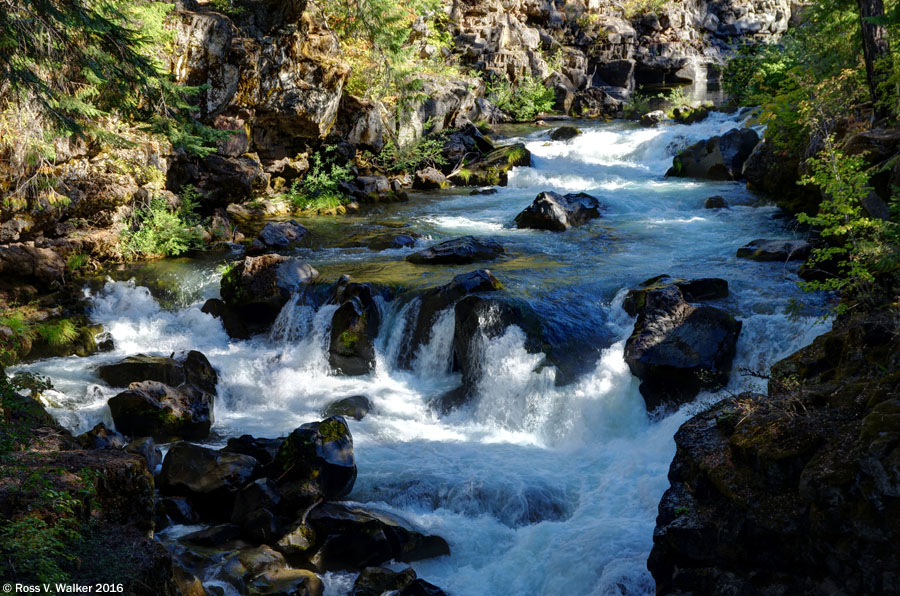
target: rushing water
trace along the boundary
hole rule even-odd
[[[426,236],[420,245],[464,234],[488,235],[505,244],[507,255],[489,266],[512,295],[528,301],[592,366],[574,383],[559,385],[554,367],[541,366],[543,356],[526,352],[524,332],[515,327],[483,346],[477,396],[469,406],[440,418],[425,403],[458,384],[458,375],[448,372],[454,314],[444,312],[409,372],[394,365],[404,337],[404,313],[415,301],[384,302],[376,372],[363,378],[331,376],[327,362],[328,329],[335,306],[311,307],[300,296],[286,307],[269,336],[230,342],[218,321],[200,312],[202,301],[219,293],[214,262],[182,261],[151,266],[150,275],[173,278],[182,289],[175,306],[164,310],[147,289],[131,281],[111,281],[93,296],[92,317],[114,335],[116,351],[87,358],[50,359],[27,367],[51,377],[57,388],[44,395],[54,416],[78,433],[100,421],[111,422],[105,403],[117,390],[103,385],[91,371],[96,365],[139,352],[165,354],[184,349],[202,350],[221,373],[211,443],[220,444],[233,435],[279,436],[314,418],[335,398],[362,393],[373,399],[374,411],[362,421],[351,421],[360,475],[350,498],[395,512],[450,541],[452,556],[413,564],[419,576],[456,595],[651,594],[654,586],[646,567],[658,501],[667,486],[666,474],[674,452],[673,434],[699,405],[651,417],[623,360],[623,346],[634,322],[619,307],[625,288],[657,274],[723,277],[729,281],[732,296],[718,302],[744,322],[734,366],[762,369],[827,330],[814,322],[820,313],[816,298],[798,293],[793,266],[736,260],[736,248],[758,237],[793,237],[774,208],[735,183],[714,183],[662,178],[675,151],[689,143],[738,126],[737,117],[715,114],[701,124],[644,129],[628,124],[584,124],[585,133],[568,143],[546,141],[545,131],[520,132],[534,156],[534,166],[513,171],[508,187],[483,197],[451,192],[423,195],[365,216],[304,221],[313,231],[314,244],[298,252],[330,281],[347,272],[357,280],[393,282],[408,287],[434,286],[471,267],[420,267],[402,261],[410,249],[382,251],[340,247],[351,235],[400,221]],[[513,229],[509,223],[542,190],[583,191],[596,195],[608,207],[602,219],[561,234]],[[328,594],[343,594],[352,584],[352,575],[328,574]],[[716,212],[702,209],[706,196],[724,195],[732,208]],[[734,374],[728,392],[751,387],[753,380]],[[801,315],[790,319],[783,313],[791,300],[801,301]],[[698,397],[698,404],[720,398],[723,394]]]

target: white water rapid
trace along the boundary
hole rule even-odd
[[[287,306],[269,336],[231,342],[218,321],[199,311],[204,299],[219,293],[214,263],[183,264],[172,273],[185,290],[183,304],[164,310],[147,289],[126,281],[111,281],[93,296],[92,318],[113,334],[116,351],[85,358],[48,359],[22,368],[50,376],[56,388],[44,395],[51,412],[74,432],[84,432],[100,420],[112,424],[104,401],[116,393],[92,373],[94,366],[137,353],[165,354],[188,349],[201,350],[221,373],[211,444],[220,445],[231,435],[278,436],[320,416],[323,408],[337,398],[364,393],[373,401],[374,411],[361,421],[350,420],[360,474],[350,499],[387,509],[448,540],[452,556],[412,564],[419,576],[456,596],[653,594],[655,585],[646,568],[659,499],[668,485],[666,474],[674,453],[674,431],[703,404],[726,396],[704,394],[679,410],[650,418],[623,358],[623,347],[634,323],[620,307],[625,288],[658,274],[727,278],[732,295],[718,303],[744,322],[734,366],[762,369],[828,330],[817,322],[820,298],[797,291],[793,266],[735,259],[736,248],[757,237],[793,237],[773,207],[738,184],[663,178],[676,149],[740,125],[738,117],[715,114],[701,124],[643,129],[626,123],[581,125],[585,133],[567,143],[546,141],[546,131],[526,133],[522,139],[534,155],[533,167],[515,169],[508,186],[488,196],[444,193],[415,197],[407,204],[383,207],[379,217],[403,220],[428,237],[422,244],[465,234],[491,236],[507,246],[507,257],[488,266],[511,293],[579,339],[574,349],[594,358],[593,370],[569,385],[557,386],[555,368],[539,365],[544,357],[525,351],[525,333],[515,327],[483,346],[477,395],[470,405],[441,418],[427,407],[428,400],[457,386],[459,376],[449,372],[453,312],[438,317],[430,342],[416,355],[411,372],[395,366],[397,353],[405,340],[402,309],[415,308],[415,302],[384,302],[375,373],[353,378],[331,375],[326,351],[333,305],[314,310],[301,299]],[[411,283],[429,287],[476,266],[441,271],[399,263],[410,250],[341,249],[324,242],[299,253],[331,281],[344,271],[363,282],[397,270]],[[608,207],[603,218],[561,234],[513,229],[511,219],[542,190],[591,192]],[[349,217],[339,222],[308,222],[313,234],[341,234],[365,220]],[[327,574],[327,594],[344,594],[352,586],[353,575]],[[702,209],[709,195],[723,195],[732,208],[715,211]],[[727,392],[752,387],[754,380],[734,373]],[[791,299],[801,302],[800,317],[783,315]]]

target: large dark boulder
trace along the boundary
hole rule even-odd
[[[248,249],[248,254],[261,254],[267,252],[292,249],[299,246],[308,233],[307,229],[295,221],[291,220],[279,222],[268,222],[263,228]]]
[[[813,248],[810,243],[802,240],[795,241],[770,240],[764,239],[757,239],[738,249],[736,257],[765,262],[774,261],[786,262],[792,260],[804,260],[808,258]]]
[[[489,270],[482,269],[458,275],[448,284],[427,290],[419,299],[418,309],[411,309],[410,314],[413,318],[409,322],[410,328],[409,339],[402,348],[399,357],[399,364],[403,367],[409,367],[421,346],[428,343],[431,339],[433,326],[440,312],[452,306],[462,297],[473,294],[487,292],[494,292],[502,289],[502,285]]]
[[[483,155],[495,150],[494,144],[473,124],[469,123],[446,136],[442,153],[447,162],[449,168],[453,168],[467,161],[477,160]]]
[[[341,301],[340,305],[333,315],[329,347],[329,364],[334,371],[347,376],[366,375],[375,369],[375,349],[374,344],[380,324],[381,314],[375,299],[377,293],[370,284],[347,283],[339,289]]]
[[[135,437],[149,436],[160,442],[169,442],[175,439],[187,439],[198,440],[207,438],[213,419],[213,395],[187,383],[174,387],[155,381],[144,381],[131,384],[127,389],[108,400],[108,405],[117,429],[124,434]]]
[[[223,302],[237,313],[244,325],[251,333],[265,331],[277,317],[281,309],[291,296],[295,292],[318,276],[317,271],[299,259],[275,254],[268,254],[256,257],[247,257],[241,262],[233,266],[222,278],[220,291]]]
[[[699,302],[727,297],[729,293],[728,284],[726,280],[718,278],[701,278],[690,280],[676,278],[666,275],[660,275],[645,281],[635,288],[630,288],[623,301],[623,309],[631,316],[636,316],[646,306],[646,298],[649,293],[668,286],[676,286],[681,292],[685,300],[689,302]]]
[[[172,445],[165,457],[159,479],[160,492],[165,495],[188,497],[196,510],[203,519],[229,519],[233,511],[234,501],[238,491],[251,481],[259,468],[259,462],[253,457],[211,449],[183,441],[179,441]]]
[[[225,302],[217,298],[210,298],[205,302],[201,308],[201,312],[208,314],[220,320],[227,334],[234,339],[249,339],[252,335],[236,310],[225,304]]]
[[[106,427],[101,421],[89,431],[75,437],[83,449],[120,449],[125,448],[127,442],[121,433]],[[148,466],[148,469],[153,470],[153,468]]]
[[[503,248],[498,242],[492,240],[470,236],[464,236],[442,242],[410,255],[405,260],[415,264],[450,264],[455,265],[494,260],[505,252]]]
[[[98,367],[96,373],[105,382],[114,387],[127,387],[133,383],[143,381],[154,381],[174,386],[188,383],[207,393],[215,394],[218,377],[216,372],[206,357],[200,352],[192,350],[181,354],[177,357],[153,356],[141,354],[127,357],[118,362]]]
[[[370,399],[363,395],[354,395],[334,401],[326,407],[323,413],[326,417],[335,416],[339,416],[350,417],[361,421],[372,409],[372,404]]]
[[[249,435],[242,435],[239,437],[235,437],[228,439],[226,447],[221,450],[225,452],[247,455],[252,457],[258,461],[262,466],[268,466],[273,463],[276,455],[284,440],[283,438],[270,439],[266,438],[256,438]]]
[[[469,175],[467,184],[475,186],[505,186],[508,182],[508,173],[515,167],[526,167],[531,165],[531,154],[521,142],[516,144],[500,147],[492,151],[478,161],[466,165]]]
[[[567,141],[582,134],[581,130],[573,126],[562,126],[552,131],[549,135],[549,139],[556,141]]]
[[[700,178],[714,180],[737,180],[743,177],[743,165],[759,141],[758,133],[749,128],[735,128],[725,134],[701,141],[685,149],[673,159],[673,165],[666,174],[667,176]]]
[[[387,513],[352,504],[326,503],[312,509],[308,517],[308,522],[315,532],[317,542],[310,559],[312,566],[320,572],[345,570],[356,571],[393,560],[409,562],[450,554],[449,545],[442,537],[419,533],[405,520]]]
[[[382,596],[385,592],[398,593],[415,581],[417,576],[414,570],[410,567],[396,572],[384,567],[367,567],[361,571],[354,583],[350,596]]]
[[[641,380],[640,391],[650,411],[663,404],[677,405],[690,400],[704,387],[716,388],[727,383],[742,323],[721,309],[709,306],[695,306],[688,304],[677,286],[670,285],[647,292],[632,334],[625,344],[625,359],[632,373]]]
[[[337,499],[347,496],[351,492],[357,476],[357,471],[353,449],[353,439],[346,422],[341,416],[334,416],[319,422],[307,423],[294,430],[284,441],[276,454],[275,463],[283,471],[277,480],[281,483],[299,483],[307,486],[312,498]]]
[[[514,219],[518,228],[526,228],[556,231],[564,231],[573,226],[581,224],[591,219],[600,217],[601,204],[598,199],[585,193],[560,195],[549,191],[540,193],[533,202]]]

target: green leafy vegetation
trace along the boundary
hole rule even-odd
[[[545,85],[539,78],[533,75],[521,75],[515,84],[501,76],[492,76],[486,83],[486,96],[498,107],[509,114],[514,120],[522,122],[533,120],[540,113],[552,111],[555,101],[555,94],[553,90]]]
[[[426,167],[432,167],[439,168],[448,164],[443,154],[444,143],[447,135],[450,131],[442,131],[418,139],[400,147],[394,140],[389,140],[382,151],[376,156],[370,158],[376,166],[389,173],[413,172]]]
[[[660,12],[666,8],[668,4],[668,0],[624,0],[621,5],[626,19],[633,19],[651,13],[656,13]]]
[[[311,167],[302,180],[294,181],[286,195],[287,199],[295,209],[304,210],[324,210],[337,208],[349,202],[349,198],[339,190],[339,184],[351,177],[351,170],[348,164],[341,163],[334,146],[327,146],[312,155],[310,159]]]
[[[153,198],[147,206],[135,210],[128,226],[123,229],[120,235],[120,248],[124,257],[129,260],[176,256],[200,244],[200,235],[197,229],[196,203],[182,199],[181,209],[174,209],[162,198]]]

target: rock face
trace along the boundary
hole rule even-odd
[[[759,141],[759,136],[754,130],[747,128],[736,128],[726,133],[692,145],[677,155],[673,160],[673,165],[665,175],[669,176],[702,178],[713,180],[736,180],[742,178],[744,164]]]
[[[381,320],[380,311],[375,301],[376,293],[370,284],[350,283],[340,288],[340,305],[333,315],[329,347],[329,365],[338,373],[351,376],[367,374],[375,369],[375,351],[374,342],[377,336]]]
[[[503,248],[498,242],[492,240],[470,236],[464,236],[445,241],[408,256],[406,260],[415,264],[441,265],[445,264],[452,265],[468,264],[476,262],[493,260],[505,252]]]
[[[174,387],[155,381],[145,381],[131,384],[128,389],[116,395],[107,402],[117,429],[125,434],[136,437],[149,436],[158,441],[167,442],[177,439],[190,439],[195,440],[207,438],[213,419],[213,395],[187,383]]]
[[[804,241],[784,241],[761,239],[757,239],[738,249],[737,254],[738,258],[745,258],[757,261],[778,261],[785,262],[791,260],[804,260],[809,257],[812,247],[811,243]]]
[[[307,229],[293,220],[282,222],[268,222],[248,249],[248,254],[260,254],[273,251],[286,250],[299,246],[301,242],[308,233]]]
[[[599,217],[601,208],[599,200],[592,196],[584,193],[561,195],[554,192],[543,192],[536,197],[533,203],[515,217],[515,222],[518,228],[527,228],[554,231],[564,231],[571,227]]]
[[[895,571],[900,563],[896,542],[900,539],[898,444],[900,437],[900,345],[883,313],[838,320],[834,329],[772,367],[767,396],[744,394],[724,401],[687,421],[676,434],[677,451],[668,475],[671,485],[660,502],[649,567],[657,585],[657,594],[797,594],[838,593],[852,595],[898,593]]]
[[[247,257],[227,272],[222,278],[220,291],[224,304],[235,312],[249,332],[259,332],[268,328],[275,319],[284,305],[290,298],[291,294],[317,277],[319,272],[297,258],[271,254],[256,257]]]
[[[727,382],[742,323],[721,309],[709,306],[694,306],[687,303],[677,285],[668,285],[645,293],[643,309],[639,313],[633,333],[626,342],[625,359],[632,373],[642,380],[640,390],[649,411],[663,404],[680,404],[690,400],[704,387],[717,387]]]

